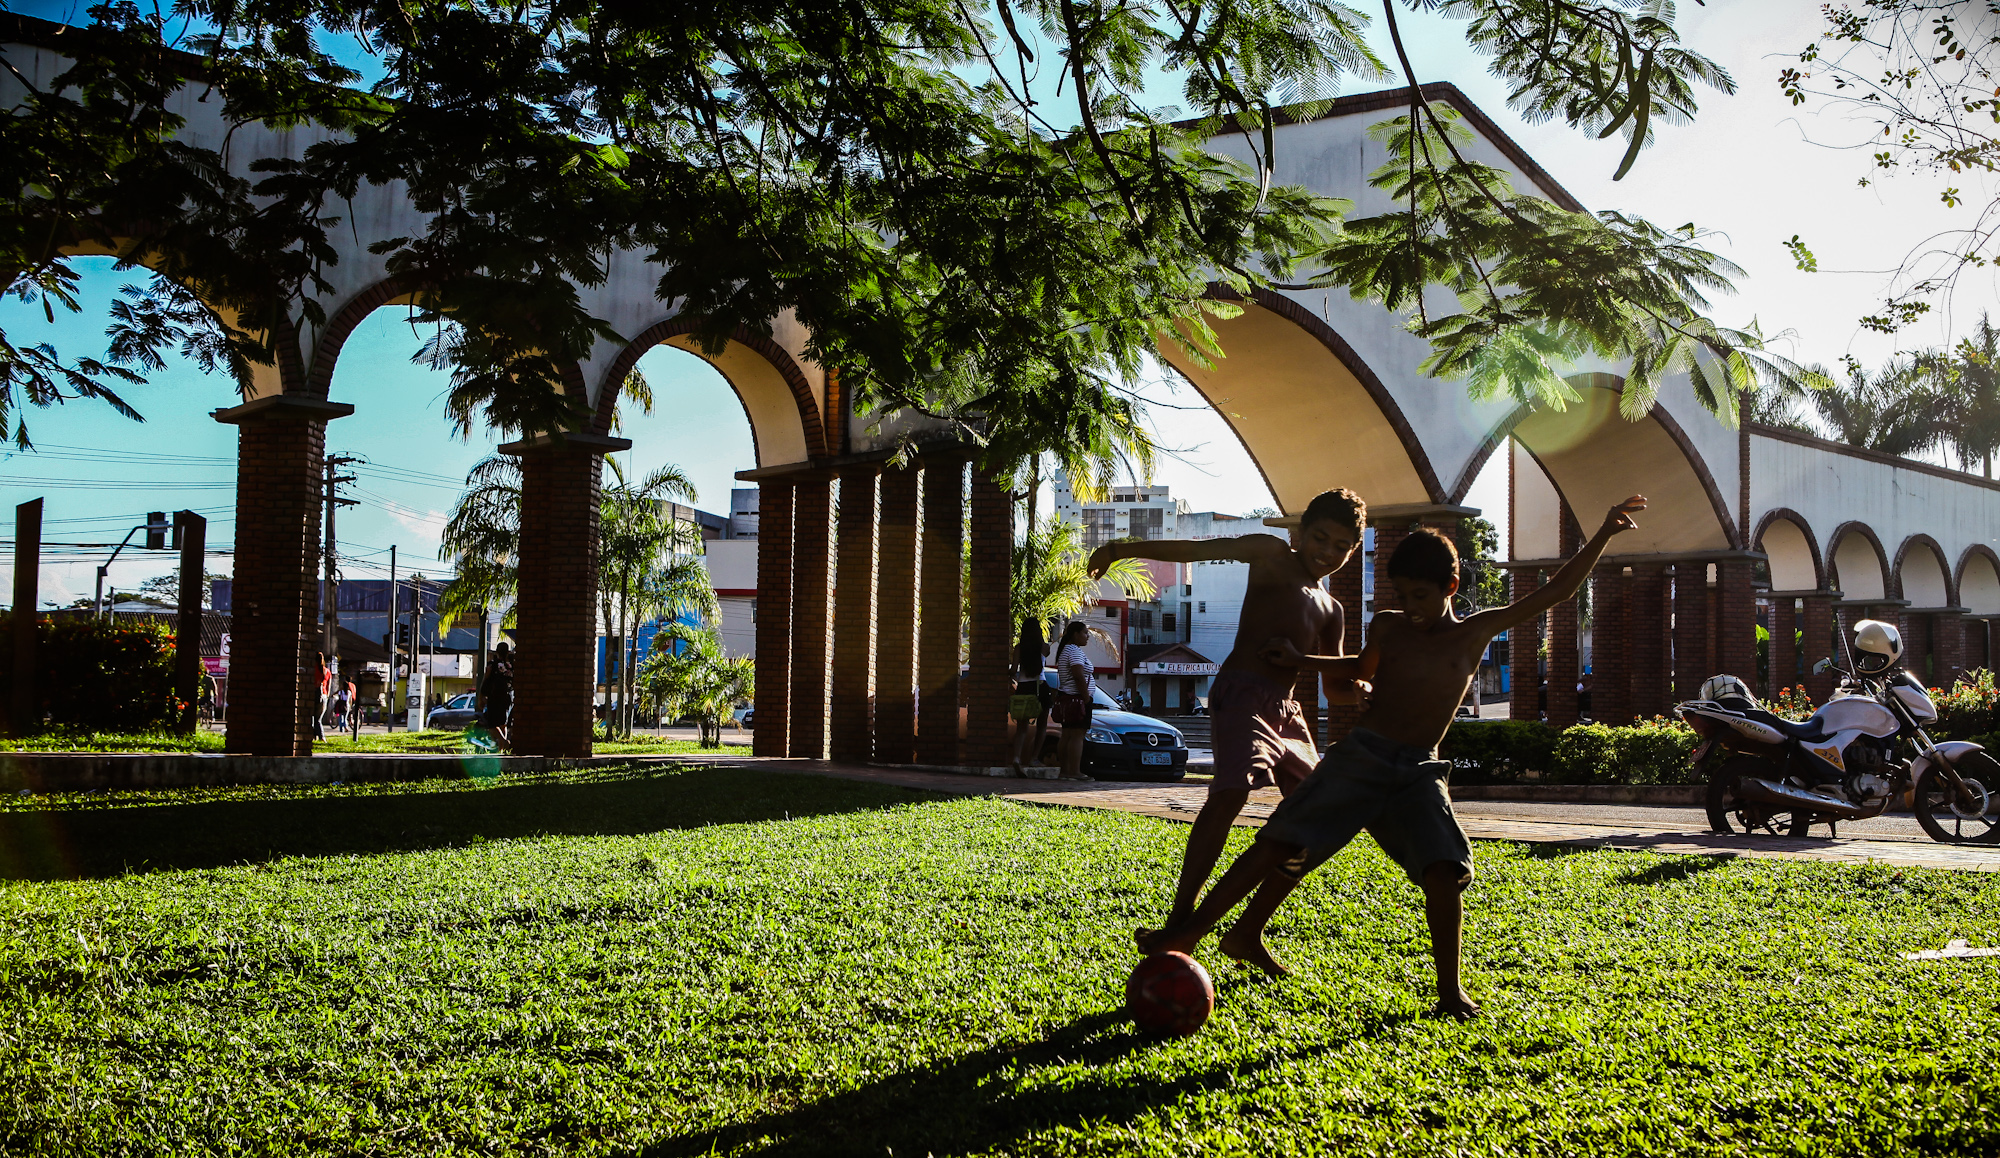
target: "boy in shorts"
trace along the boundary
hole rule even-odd
[[[1376,612],[1360,656],[1302,655],[1289,638],[1273,638],[1262,651],[1267,662],[1317,671],[1327,677],[1372,681],[1372,700],[1356,727],[1278,807],[1253,843],[1225,873],[1187,921],[1139,939],[1145,952],[1189,951],[1245,897],[1258,892],[1224,942],[1261,944],[1264,925],[1297,881],[1366,828],[1424,893],[1439,995],[1436,1013],[1465,1019],[1478,1011],[1460,984],[1461,894],[1474,875],[1469,844],[1453,813],[1446,780],[1451,766],[1434,755],[1491,639],[1543,613],[1579,591],[1613,536],[1636,526],[1630,515],[1646,506],[1644,496],[1635,496],[1612,508],[1595,536],[1540,589],[1517,603],[1459,619],[1450,606],[1458,584],[1458,558],[1450,540],[1430,530],[1413,531],[1388,561],[1388,575],[1404,610]]]
[[[1235,560],[1250,565],[1236,642],[1212,684],[1209,701],[1215,771],[1206,800],[1192,826],[1168,926],[1184,923],[1218,862],[1233,825],[1254,788],[1275,786],[1287,794],[1309,775],[1319,755],[1295,693],[1299,670],[1264,659],[1259,650],[1273,637],[1289,640],[1297,651],[1339,654],[1344,634],[1344,608],[1322,587],[1322,580],[1350,561],[1361,541],[1367,511],[1361,498],[1345,488],[1321,493],[1304,510],[1295,547],[1269,533],[1198,541],[1119,542],[1098,547],[1087,563],[1094,578],[1117,558],[1141,558],[1172,562]],[[1350,677],[1327,680],[1325,696],[1333,704],[1359,703],[1360,691]],[[1230,940],[1224,950],[1275,971],[1261,944]]]

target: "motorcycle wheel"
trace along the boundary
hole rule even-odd
[[[1988,752],[1971,752],[1953,763],[1955,770],[1977,798],[1977,809],[1961,808],[1949,781],[1941,769],[1933,767],[1926,770],[1915,787],[1913,808],[1920,825],[1933,840],[1943,843],[1994,843],[2000,840],[2000,790],[2000,765]]]
[[[1725,760],[1711,773],[1707,789],[1706,808],[1712,832],[1718,835],[1805,835],[1810,822],[1808,814],[1780,812],[1766,805],[1737,799],[1734,788],[1742,778],[1752,776],[1769,779],[1776,778],[1777,772],[1768,761],[1749,755],[1734,755]]]

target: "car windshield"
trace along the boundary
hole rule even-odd
[[[1120,710],[1116,702],[1107,695],[1101,687],[1093,685],[1093,706],[1098,709],[1109,710]],[[1043,673],[1044,683],[1053,688],[1060,688],[1060,683],[1059,673],[1052,669],[1045,669]]]
[[[456,697],[451,700],[448,706],[455,709],[470,708],[474,706],[475,694],[467,693]]]

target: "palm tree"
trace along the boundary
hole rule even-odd
[[[753,698],[755,690],[755,665],[752,657],[726,657],[713,626],[694,627],[682,622],[673,622],[660,632],[671,644],[664,649],[656,642],[638,677],[638,688],[654,702],[664,717],[694,716],[698,722],[702,747],[720,747],[721,722],[736,704]]]
[[[1010,591],[1011,610],[1016,624],[1030,620],[1046,624],[1071,619],[1098,602],[1098,583],[1088,576],[1080,526],[1051,516],[1032,526],[1022,542],[1014,547]],[[1138,559],[1119,559],[1109,566],[1103,578],[1131,599],[1146,600],[1158,593],[1148,571]],[[1118,644],[1093,623],[1092,632],[1115,648]]]
[[[621,649],[616,732],[629,735],[631,724],[633,665],[637,655],[631,633],[640,622],[656,616],[715,615],[718,606],[705,568],[699,561],[703,541],[694,525],[672,517],[669,500],[695,501],[698,495],[691,481],[677,467],[663,466],[636,485],[621,483],[604,491],[600,503],[599,592],[607,636]]]
[[[1836,440],[1854,447],[1908,458],[1939,446],[1949,438],[1949,406],[1945,395],[1934,386],[1933,373],[1923,358],[1892,359],[1872,375],[1850,358],[1846,383],[1830,379],[1822,389],[1798,390],[1789,394],[1806,402],[1810,415]],[[1778,409],[1776,400],[1768,403],[1761,399],[1753,416],[1763,419],[1765,405]],[[1796,422],[1784,422],[1781,414],[1778,425],[1798,426]]]
[[[1943,401],[1947,427],[1945,437],[1964,468],[1978,461],[1986,478],[1993,478],[1993,457],[2000,449],[2000,364],[2000,333],[1991,325],[1989,316],[1983,314],[1972,338],[1963,339],[1951,354],[1934,353],[1922,359],[1932,372]]]

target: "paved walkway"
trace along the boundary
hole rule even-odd
[[[1839,837],[1718,836],[1709,832],[1704,810],[1685,807],[1468,801],[1454,807],[1471,838],[1650,851],[1673,855],[1741,856],[2000,872],[2000,846],[1943,845],[1929,841],[1910,817],[1889,816],[1844,827]],[[826,762],[721,756],[680,759],[888,784],[956,794],[989,795],[1032,804],[1115,810],[1179,821],[1190,820],[1205,798],[1206,785],[1030,780],[884,768]],[[1280,799],[1275,789],[1255,791],[1238,825],[1260,826]]]

